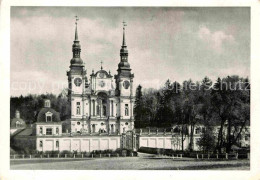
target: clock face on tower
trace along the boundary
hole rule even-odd
[[[100,87],[104,87],[105,86],[105,82],[104,81],[100,81],[99,84]]]
[[[123,87],[126,89],[128,89],[130,85],[129,81],[125,80],[123,83]]]
[[[75,78],[74,83],[76,86],[80,86],[82,83],[82,79],[80,78]]]

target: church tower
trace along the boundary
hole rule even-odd
[[[76,23],[75,32],[75,38],[72,47],[73,56],[71,60],[70,61],[70,69],[67,73],[68,79],[68,98],[70,103],[71,109],[71,122],[70,126],[72,126],[75,128],[71,131],[81,131],[82,129],[82,125],[86,124],[86,122],[84,122],[84,117],[85,119],[87,115],[86,108],[84,106],[85,95],[84,94],[87,82],[86,72],[85,67],[80,55],[81,51],[81,47],[78,35],[77,25],[77,21],[79,20],[76,15],[76,20],[75,25]],[[76,126],[78,125],[79,127]]]
[[[126,24],[127,23],[123,22],[123,38],[122,45],[120,51],[120,63],[118,64],[117,75],[115,75],[116,87],[116,95],[118,98],[118,104],[117,109],[118,113],[118,118],[120,122],[120,127],[124,127],[127,126],[127,130],[133,129],[134,127],[134,122],[133,109],[134,105],[133,86],[133,82],[134,74],[131,74],[131,70],[130,65],[128,61],[128,52],[126,43],[125,30]],[[124,132],[125,129],[120,128],[120,133]]]
[[[134,129],[134,122],[133,109],[134,105],[133,86],[133,80],[134,76],[131,72],[130,64],[128,62],[128,53],[125,34],[125,23],[123,23],[123,40],[120,52],[120,62],[118,65],[117,73],[114,77],[115,81],[114,81],[110,71],[105,70],[102,65],[103,61],[101,61],[101,68],[96,72],[92,71],[88,83],[87,73],[83,62],[80,55],[81,51],[81,47],[78,35],[77,24],[78,19],[76,16],[75,38],[72,47],[73,56],[70,62],[70,69],[67,73],[69,86],[68,97],[71,109],[71,117],[64,123],[64,128],[67,132],[94,135],[118,135]]]

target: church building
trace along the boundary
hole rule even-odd
[[[72,48],[73,56],[70,62],[70,68],[67,72],[68,80],[68,89],[69,87],[68,95],[71,108],[71,117],[65,122],[63,131],[66,132],[88,134],[121,134],[129,130],[133,130],[134,126],[134,122],[133,109],[134,105],[133,86],[133,82],[134,74],[131,73],[131,69],[128,60],[128,53],[125,35],[125,23],[123,27],[123,39],[120,54],[120,61],[118,65],[117,74],[113,76],[110,71],[108,72],[102,68],[102,62],[100,70],[96,72],[93,71],[88,77],[83,61],[80,56],[81,52],[81,47],[78,35],[77,27],[77,23],[76,21],[75,38]]]

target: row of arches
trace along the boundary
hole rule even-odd
[[[107,131],[110,131],[110,133],[115,133],[119,130],[115,127],[117,126],[114,124],[109,125],[109,129],[108,130],[105,128],[101,128],[97,129],[97,125],[96,124],[92,124],[91,127],[91,132],[94,133],[98,133],[96,132],[103,133],[107,133]]]

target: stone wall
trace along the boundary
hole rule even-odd
[[[38,151],[63,151],[65,150],[73,152],[73,151],[82,152],[90,152],[94,150],[105,150],[109,149],[114,150],[120,148],[120,136],[85,136],[83,137],[79,136],[77,137],[37,137],[36,143],[36,147]],[[41,143],[42,141],[42,145],[41,147]]]

